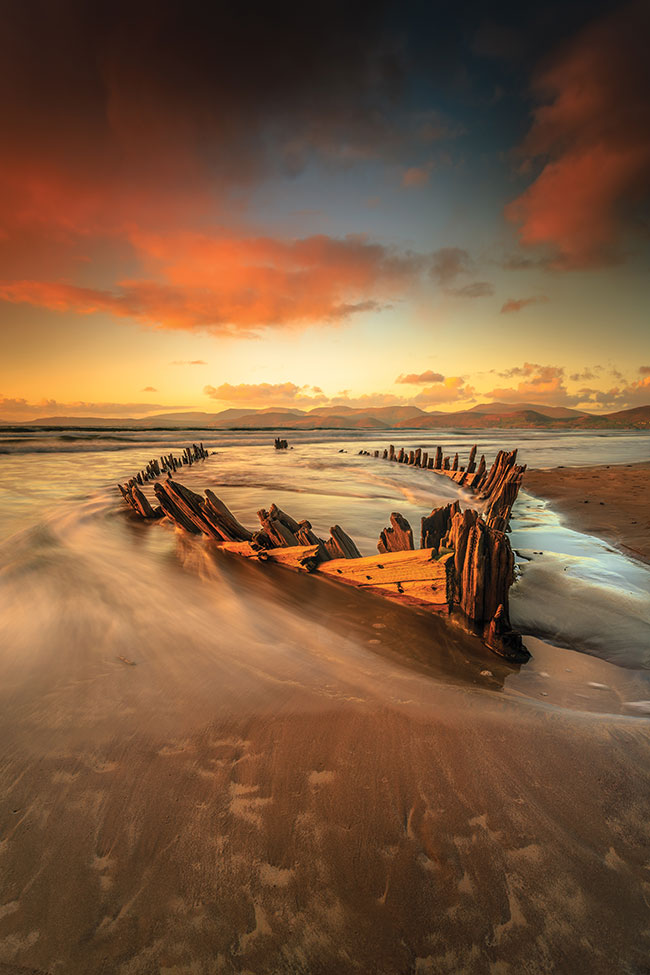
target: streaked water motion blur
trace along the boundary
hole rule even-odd
[[[465,505],[471,496],[436,474],[358,455],[359,449],[383,449],[389,442],[428,449],[440,444],[447,454],[459,451],[462,463],[474,441],[490,463],[499,448],[519,445],[520,460],[532,467],[635,461],[650,454],[650,437],[639,433],[550,435],[536,431],[450,432],[392,431],[388,433],[329,431],[290,433],[290,451],[273,450],[273,432],[173,431],[44,431],[4,434],[0,446],[0,505],[2,642],[25,661],[46,634],[54,647],[59,639],[79,641],[79,651],[136,657],[153,630],[210,647],[210,635],[218,624],[221,650],[239,654],[245,644],[248,658],[259,640],[277,647],[278,632],[295,648],[313,640],[315,620],[325,628],[317,639],[327,644],[326,631],[336,617],[341,633],[354,634],[365,648],[375,615],[394,611],[314,588],[302,592],[302,582],[233,564],[232,559],[216,558],[211,543],[183,538],[170,527],[140,524],[125,508],[115,487],[153,457],[188,442],[202,440],[211,456],[178,476],[196,491],[211,486],[246,525],[255,526],[257,509],[274,502],[298,518],[309,518],[316,532],[326,535],[334,522],[343,525],[365,554],[371,554],[391,511],[399,510],[418,532],[420,516],[458,496]],[[586,651],[636,671],[650,668],[650,571],[599,540],[565,529],[547,505],[523,493],[514,511],[512,541],[522,573],[512,592],[512,618],[521,631],[575,651]],[[375,659],[381,649],[398,655],[403,640],[384,632],[370,637]],[[422,665],[440,669],[441,655],[433,649],[427,661],[423,633],[409,643]],[[405,615],[422,625],[422,614]],[[454,668],[468,655],[457,652]],[[412,663],[410,652],[402,654],[405,665]]]

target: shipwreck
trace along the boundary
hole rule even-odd
[[[309,520],[297,520],[274,504],[257,512],[259,527],[251,531],[240,523],[224,502],[209,489],[202,496],[184,486],[175,476],[178,470],[209,457],[203,445],[192,444],[177,458],[171,454],[153,460],[125,484],[117,485],[125,502],[144,520],[167,519],[186,533],[208,536],[221,551],[240,557],[279,564],[294,570],[309,573],[452,618],[476,634],[490,650],[516,663],[530,659],[520,635],[511,628],[507,598],[514,579],[514,557],[507,535],[511,512],[523,479],[525,467],[517,464],[517,451],[499,451],[489,469],[483,456],[476,462],[477,446],[472,447],[466,465],[459,465],[459,455],[445,457],[439,446],[434,453],[391,447],[374,451],[374,458],[421,468],[451,479],[474,498],[478,506],[461,508],[459,500],[437,508],[421,518],[419,545],[416,549],[412,526],[399,512],[390,513],[389,524],[380,533],[377,556],[363,557],[349,534],[336,524],[326,540],[316,535]],[[150,480],[158,503],[154,507],[140,488]],[[372,456],[367,450],[358,453]]]

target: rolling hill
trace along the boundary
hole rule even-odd
[[[327,429],[523,429],[565,430],[578,429],[650,429],[650,405],[606,414],[591,414],[566,408],[497,403],[482,405],[454,413],[426,412],[414,406],[397,406],[357,409],[343,406],[321,407],[306,411],[295,408],[229,409],[215,413],[199,412],[162,413],[143,418],[50,416],[21,422],[0,420],[0,427],[21,429],[28,427],[122,429],[145,429],[168,428],[191,429],[267,429],[298,430]]]

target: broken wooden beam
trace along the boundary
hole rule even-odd
[[[410,525],[406,519],[398,512],[391,512],[390,517],[391,527],[385,528],[381,531],[377,547],[380,553],[394,552],[406,550],[413,550],[414,546],[413,541],[413,533]]]
[[[292,547],[298,545],[298,539],[290,529],[281,521],[265,509],[260,509],[257,513],[263,530],[272,540],[276,546]]]
[[[228,539],[238,541],[252,541],[253,534],[240,523],[221,499],[216,496],[211,490],[207,489],[201,506],[205,518]]]
[[[433,509],[430,515],[421,518],[421,531],[420,548],[431,548],[438,551],[443,540],[447,535],[450,529],[453,516],[461,511],[459,501],[455,501],[445,506]]]
[[[330,530],[330,538],[324,542],[328,554],[331,559],[343,558],[346,559],[354,559],[362,557],[355,543],[339,525],[334,525]]]
[[[131,497],[135,508],[145,519],[154,519],[158,517],[145,495],[139,489],[135,484],[130,490]]]
[[[169,518],[185,530],[193,534],[201,534],[202,530],[178,506],[170,495],[164,490],[164,485],[157,482],[154,486],[154,490],[163,511]]]

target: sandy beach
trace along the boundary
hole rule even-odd
[[[646,722],[622,717],[564,713],[550,705],[502,698],[491,689],[427,680],[412,659],[410,675],[350,655],[350,641],[332,640],[327,652],[337,683],[308,681],[309,659],[282,682],[264,679],[253,703],[243,679],[193,655],[192,648],[167,645],[158,635],[132,668],[105,659],[32,661],[44,693],[2,702],[2,736],[12,735],[13,753],[4,763],[1,814],[4,897],[0,947],[9,973],[40,972],[190,975],[194,973],[479,973],[640,971],[648,956],[647,797],[650,791],[650,740]],[[455,651],[440,631],[435,637],[444,654]],[[398,611],[385,625],[407,622]]]
[[[619,465],[606,465],[591,467],[561,467],[545,470],[527,470],[523,489],[537,496],[550,500],[569,526],[611,541],[616,547],[646,562],[650,562],[650,460],[642,463]]]

